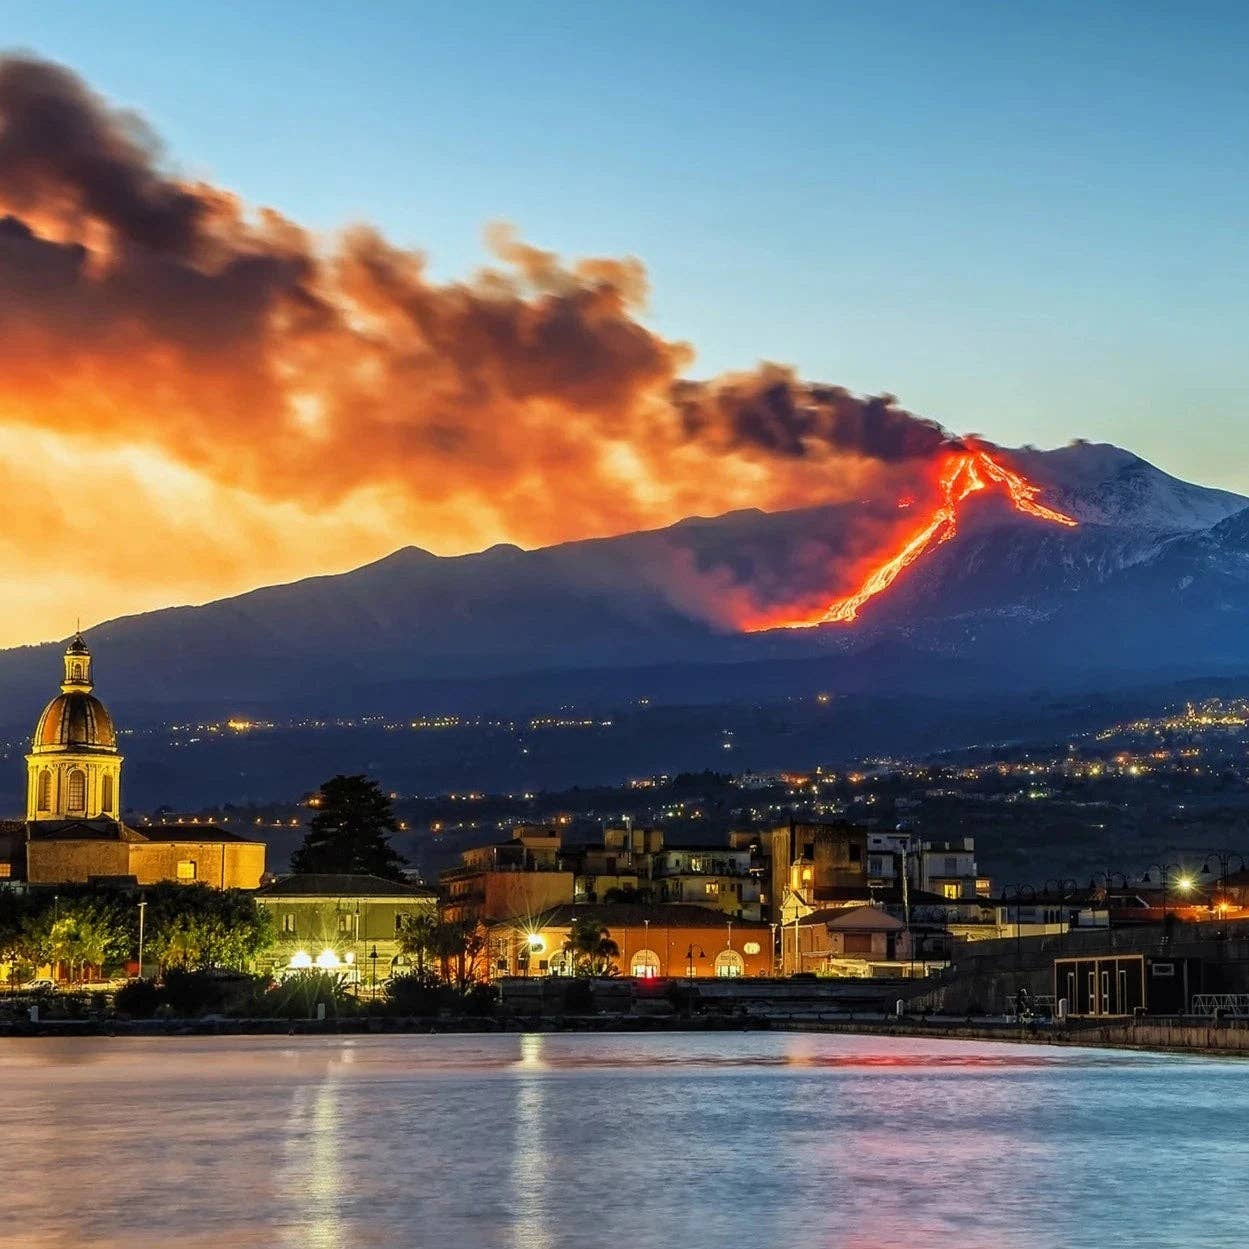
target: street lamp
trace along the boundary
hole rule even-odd
[[[692,980],[694,977],[695,968],[694,964],[695,952],[699,958],[706,958],[705,951],[700,947],[691,944],[687,950],[687,956],[688,978]]]
[[[1007,904],[1009,914],[1009,904],[1012,899],[1008,891],[1013,891],[1013,898],[1016,914],[1016,931],[1017,963],[1022,965],[1021,914],[1022,904],[1026,901],[1035,903],[1036,891],[1030,884],[1016,884],[1004,887],[1003,894],[1003,899]]]
[[[371,967],[371,1002],[375,1000],[377,978],[376,973],[379,954],[375,943],[371,949],[369,956]]]
[[[145,911],[147,904],[145,899],[142,895],[137,903],[139,916],[138,933],[138,976],[141,980],[143,974],[143,965],[145,922]]]
[[[1176,887],[1182,892],[1186,892],[1192,888],[1194,883],[1191,877],[1177,875],[1183,870],[1181,865],[1172,863],[1162,864],[1153,863],[1149,866],[1142,878],[1142,882],[1146,884],[1152,883],[1150,873],[1154,870],[1159,871],[1162,895],[1163,921],[1165,925],[1168,915],[1167,899],[1168,886],[1172,878],[1172,873],[1176,873],[1174,880]]]
[[[1224,849],[1214,849],[1206,851],[1206,860],[1199,874],[1203,879],[1211,876],[1210,860],[1214,858],[1219,864],[1220,871],[1217,879],[1223,895],[1222,902],[1226,906],[1232,860],[1236,861],[1238,866],[1235,870],[1244,871],[1247,861],[1239,853]]]

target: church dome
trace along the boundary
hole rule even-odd
[[[116,751],[116,735],[111,717],[99,699],[85,692],[62,692],[48,704],[38,721],[33,740],[34,752],[65,749],[95,749]]]

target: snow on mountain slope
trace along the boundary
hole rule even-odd
[[[1162,531],[1195,531],[1209,528],[1249,505],[1249,499],[1226,491],[1194,485],[1167,474],[1129,451],[1111,445],[1076,442],[1066,447],[1047,451],[1025,450],[1011,454],[1029,476],[1045,488],[1045,501],[1087,523],[1123,526],[1139,526]]]

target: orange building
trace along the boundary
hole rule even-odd
[[[478,921],[487,923],[513,916],[537,916],[560,904],[574,901],[575,874],[562,865],[560,833],[541,825],[517,826],[510,841],[463,852],[461,866],[440,874],[441,893],[440,916],[447,921]]]
[[[613,962],[621,974],[638,978],[764,976],[774,974],[772,926],[766,923],[728,918],[718,910],[686,904],[647,905],[606,903],[558,906],[534,918],[506,919],[488,925],[490,978],[520,975],[539,976],[573,974],[573,957],[566,948],[574,921],[585,920],[600,926],[620,950]]]

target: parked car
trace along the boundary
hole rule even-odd
[[[21,986],[22,991],[38,993],[55,992],[56,988],[55,982],[48,978],[37,978]]]

